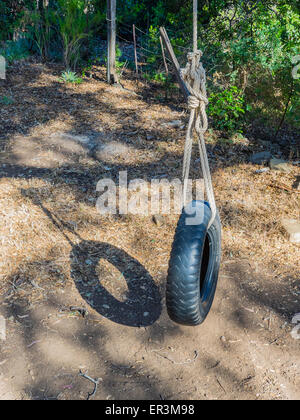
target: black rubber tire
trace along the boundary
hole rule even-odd
[[[166,301],[168,314],[173,321],[180,324],[194,326],[201,324],[205,319],[209,312],[213,301],[218,280],[221,256],[221,226],[219,213],[208,231],[207,229],[211,214],[209,204],[203,201],[193,201],[189,206],[189,214],[184,209],[181,215],[177,227],[170,257],[166,291]],[[200,223],[193,225],[186,225],[187,220],[190,216],[191,207],[197,209],[201,213]]]

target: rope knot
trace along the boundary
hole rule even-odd
[[[189,109],[196,109],[200,107],[200,101],[196,96],[192,95],[191,94],[188,98],[188,105]]]
[[[206,74],[201,62],[202,52],[200,50],[188,54],[188,61],[185,68],[181,70],[181,75],[186,84],[189,92],[188,103],[188,107],[190,110],[190,115],[186,138],[183,165],[183,179],[186,181],[189,176],[193,142],[193,130],[198,134],[198,144],[200,155],[201,166],[208,200],[212,211],[212,215],[209,224],[209,228],[216,217],[216,207],[208,160],[205,143],[204,135],[208,127],[208,121],[206,111],[206,107],[208,103],[206,88]],[[185,206],[187,192],[186,187],[187,183],[185,182],[184,193],[184,204]]]

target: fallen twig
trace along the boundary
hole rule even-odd
[[[41,340],[38,340],[31,343],[32,344],[27,345],[27,348],[29,348],[36,344],[41,342]]]
[[[226,395],[226,391],[222,385],[217,377],[216,376],[216,380],[219,385]]]
[[[20,284],[20,285],[15,284],[15,282],[9,281],[9,282],[13,287],[13,291],[17,291],[20,290],[26,293],[26,291],[19,286],[23,283],[23,280]]]
[[[86,374],[82,373],[80,369],[79,374],[79,376],[81,376],[90,381],[94,384],[94,389],[92,393],[90,394],[88,394],[87,400],[88,400],[96,394],[98,385],[101,380],[102,380],[101,378],[95,379],[92,378]]]
[[[29,280],[30,283],[33,287],[44,291],[45,289],[36,284],[33,280]]]
[[[218,365],[219,367],[220,361],[217,361],[215,364],[209,367],[207,367],[208,371],[209,369],[213,369],[217,367]]]
[[[297,193],[299,194],[300,192],[299,190],[296,190],[289,187],[283,184],[278,184],[279,183],[275,184],[269,184],[270,187],[272,187],[288,191],[288,192]]]
[[[153,351],[158,355],[166,359],[174,364],[178,365],[187,364],[194,362],[198,357],[198,353],[196,349],[194,352],[195,356],[194,357],[191,361],[191,359],[189,359],[183,362],[177,362],[167,356],[163,355],[159,353],[154,350]]]

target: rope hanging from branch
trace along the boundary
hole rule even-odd
[[[208,127],[208,121],[206,111],[206,107],[208,103],[206,88],[206,74],[201,61],[202,51],[198,50],[198,32],[197,28],[198,6],[198,0],[193,0],[193,52],[188,54],[188,61],[184,69],[180,69],[178,61],[174,53],[170,40],[164,27],[160,27],[160,33],[163,41],[167,49],[174,67],[175,73],[183,93],[187,100],[190,111],[190,115],[185,144],[183,167],[183,178],[184,182],[183,201],[183,205],[186,206],[187,187],[190,169],[194,131],[197,135],[198,144],[200,155],[200,159],[206,192],[212,215],[208,227],[209,228],[215,220],[217,212],[211,176],[205,142],[204,135]]]
[[[216,217],[216,206],[211,177],[205,142],[204,138],[204,134],[207,130],[208,126],[208,121],[206,111],[206,107],[208,103],[206,88],[206,74],[201,61],[202,53],[199,49],[194,52],[188,54],[188,62],[185,68],[181,70],[180,74],[187,87],[190,94],[188,97],[188,106],[190,110],[190,117],[186,136],[183,165],[184,193],[184,205],[186,205],[186,201],[187,181],[189,177],[193,140],[194,130],[198,137],[198,142],[200,158],[207,198],[211,208],[212,216],[209,224],[209,228]]]
[[[183,204],[185,208],[189,208],[186,202],[188,178],[190,169],[193,140],[193,133],[197,134],[199,152],[205,187],[210,208],[201,200],[194,202],[190,209],[197,208],[203,210],[201,223],[190,226],[186,219],[189,212],[183,211],[178,222],[180,228],[176,231],[169,264],[166,293],[166,302],[168,314],[173,321],[181,324],[194,326],[203,323],[211,307],[217,285],[221,254],[221,226],[216,207],[204,137],[208,124],[206,109],[208,102],[206,90],[206,74],[201,62],[202,53],[197,47],[197,0],[193,0],[194,10],[194,44],[193,53],[188,54],[188,61],[185,69],[180,69],[179,65],[171,46],[165,30],[161,27],[161,34],[172,59],[178,80],[188,103],[190,114],[186,137],[183,166],[184,190]],[[205,252],[207,241],[208,237],[208,252]]]

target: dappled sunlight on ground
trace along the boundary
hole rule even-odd
[[[94,378],[101,378],[95,398],[104,399],[287,399],[299,398],[299,342],[291,337],[292,317],[300,311],[299,268],[299,246],[289,242],[280,222],[283,217],[299,218],[299,195],[274,187],[278,179],[292,188],[298,174],[296,165],[289,174],[270,172],[257,174],[255,166],[249,163],[249,157],[256,145],[243,140],[224,145],[224,141],[207,142],[216,196],[223,226],[223,260],[216,300],[206,322],[198,328],[176,326],[167,317],[164,298],[168,261],[178,215],[166,215],[161,225],[154,223],[151,216],[116,215],[108,217],[100,216],[95,206],[98,195],[96,185],[100,179],[109,177],[118,182],[119,171],[128,171],[128,180],[142,178],[149,184],[153,177],[181,178],[184,130],[165,124],[176,119],[187,123],[187,111],[177,101],[160,103],[152,99],[150,87],[132,80],[124,81],[125,89],[106,86],[102,70],[96,69],[98,79],[90,79],[75,87],[58,82],[59,67],[30,64],[7,77],[15,104],[0,109],[0,242],[1,250],[0,273],[0,314],[6,318],[8,340],[0,342],[0,399],[85,399],[94,386],[78,374],[80,369]],[[195,149],[192,177],[199,177],[198,153]],[[0,93],[9,87],[0,84]]]

